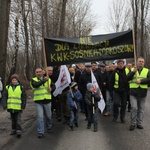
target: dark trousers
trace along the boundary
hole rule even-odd
[[[93,110],[92,106],[87,105],[88,117],[88,126],[91,126],[92,122],[93,124],[95,129],[99,128],[98,127],[98,108],[94,108],[94,112],[93,114]]]
[[[19,112],[10,113],[11,118],[12,130],[17,130],[15,131],[21,130],[19,131],[23,130],[21,128],[21,111]]]
[[[113,92],[113,116],[116,120],[118,118],[119,112],[119,108],[120,110],[120,119],[124,119],[125,117],[126,108],[127,102],[127,97],[128,93],[126,92]]]

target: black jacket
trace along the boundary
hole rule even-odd
[[[125,71],[125,67],[122,69],[116,68],[113,72],[110,78],[110,91],[119,92],[124,92],[129,91],[129,85],[127,76]],[[114,88],[115,80],[115,76],[116,72],[118,74],[119,78],[118,84],[119,88]]]
[[[98,100],[99,102],[101,98],[100,97],[98,94],[99,93],[95,93],[91,94],[93,93],[87,90],[85,94],[85,103],[89,106],[91,106],[91,109],[93,105],[95,108],[98,108]],[[94,105],[92,101],[92,100],[92,96],[94,99]]]
[[[15,110],[7,109],[7,105],[8,95],[8,91],[5,87],[2,98],[2,104],[4,111],[6,108],[8,112],[17,112],[21,110]],[[26,105],[26,102],[27,98],[26,93],[23,87],[24,86],[22,86],[19,84],[15,86],[16,89],[17,86],[21,86],[21,92],[22,90],[21,97],[21,102],[22,100],[21,107],[23,109],[25,109]],[[8,88],[12,87],[14,85],[11,84],[7,86],[9,87]]]
[[[78,83],[81,75],[85,73],[85,70],[77,70],[75,73],[74,82],[77,82]]]
[[[85,73],[81,75],[79,80],[78,85],[79,89],[83,96],[84,97],[86,90],[86,85],[89,83],[91,83],[91,72],[87,72],[87,70]]]
[[[143,89],[139,87],[140,88],[134,88],[130,89],[130,95],[132,95],[136,97],[146,97],[147,95],[147,89]],[[150,71],[149,71],[146,79],[142,79],[140,84],[149,84],[150,82]],[[129,80],[133,80],[132,79],[135,73],[132,71],[127,75],[127,76]],[[143,70],[138,70],[139,74],[141,74],[139,73]]]
[[[111,86],[110,83],[110,78],[113,71],[106,71],[106,89],[109,91],[111,91],[110,86]]]

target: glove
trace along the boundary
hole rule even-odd
[[[92,103],[92,107],[95,107],[95,104]]]
[[[76,101],[76,98],[74,97],[72,97],[73,101]]]
[[[96,96],[94,95],[96,94],[92,93],[92,97]]]

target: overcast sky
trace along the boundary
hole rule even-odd
[[[93,0],[92,5],[92,10],[93,14],[97,15],[98,16],[97,20],[97,24],[100,25],[96,27],[91,33],[91,35],[100,34],[104,34],[108,31],[105,31],[104,27],[104,21],[105,23],[107,19],[108,9],[109,5],[111,4],[112,0]],[[102,21],[103,23],[101,23]]]

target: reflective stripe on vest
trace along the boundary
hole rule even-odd
[[[51,100],[51,94],[52,93],[48,92],[48,84],[50,87],[51,83],[51,79],[49,77],[49,80],[41,85],[41,86],[37,88],[33,88],[31,84],[31,86],[34,93],[34,97],[33,100],[35,101],[42,100],[46,100],[44,99],[49,100]],[[34,81],[38,82],[40,80],[36,77],[31,79],[35,80]]]
[[[22,92],[21,89],[20,84],[19,86],[15,86],[17,87],[13,90],[12,86],[6,86],[6,88],[8,91],[7,108],[7,109],[20,110],[22,110],[21,107],[22,102],[21,97]]]
[[[138,84],[136,83],[136,79],[141,79],[139,80],[143,79],[147,78],[147,77],[149,70],[147,68],[143,68],[140,74],[139,74],[138,70],[136,73],[133,77],[133,78],[130,82],[130,88],[136,88],[141,87],[139,88],[147,89],[148,88],[148,84]],[[133,69],[132,70],[133,72]]]
[[[118,81],[119,83],[119,76],[117,72],[115,74],[115,81],[114,88],[119,88]],[[129,69],[125,68],[125,70],[126,76],[129,72]]]

